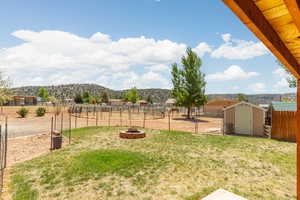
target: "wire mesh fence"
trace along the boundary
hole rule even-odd
[[[53,121],[53,130],[69,130],[69,141],[71,141],[71,129],[92,126],[105,126],[134,127],[157,129],[170,131],[174,130],[185,131],[195,133],[199,133],[200,112],[199,108],[193,108],[191,118],[187,120],[186,114],[188,109],[180,107],[172,107],[152,105],[118,105],[112,106],[90,105],[73,105],[66,110],[69,112],[63,112],[54,114]]]
[[[0,190],[2,193],[3,187],[4,172],[7,164],[7,150],[8,134],[7,117],[4,117],[4,120],[1,120],[0,123]]]

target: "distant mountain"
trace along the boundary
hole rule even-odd
[[[13,92],[17,95],[32,96],[36,96],[38,93],[39,89],[43,87],[44,88],[48,91],[50,96],[54,96],[59,99],[73,98],[77,94],[81,94],[85,92],[89,92],[91,95],[95,96],[99,96],[101,92],[101,91],[106,90],[108,91],[110,98],[122,98],[122,96],[129,90],[114,90],[95,84],[64,84],[66,85],[48,86],[28,86],[13,88]],[[169,97],[170,90],[164,89],[139,89],[138,91],[140,96],[144,99],[147,99],[148,96],[151,96],[155,103],[156,102],[165,102]]]
[[[27,86],[23,87],[13,88],[13,90],[16,95],[35,96],[37,95],[40,88],[43,87],[49,92],[50,96],[54,96],[59,99],[72,98],[77,94],[81,94],[84,92],[88,92],[94,96],[98,96],[102,90],[107,90],[111,98],[122,98],[123,94],[129,90],[114,90],[95,84],[64,84],[66,85],[48,86]],[[293,93],[289,93],[285,94],[266,94],[246,95],[246,97],[251,103],[260,104],[268,104],[272,101],[280,101],[280,99],[285,98],[296,99],[296,95]],[[166,89],[139,89],[138,91],[140,96],[144,99],[147,99],[148,96],[151,96],[155,102],[165,102],[170,96],[170,90]],[[237,100],[237,94],[208,94],[208,100],[222,99]]]
[[[295,100],[296,98],[296,94],[294,93],[287,93],[285,94],[259,94],[245,95],[249,102],[255,104],[268,104],[272,102],[273,101],[279,101],[284,98],[287,98]],[[238,99],[238,94],[209,94],[208,97],[209,100],[219,99],[223,99],[234,100]]]

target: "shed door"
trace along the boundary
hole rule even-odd
[[[241,104],[243,105],[236,106],[235,109],[235,133],[239,134],[248,135],[252,135],[252,117],[253,115],[251,106],[245,105]]]

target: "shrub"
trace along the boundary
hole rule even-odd
[[[23,107],[24,108],[19,109],[17,112],[17,113],[20,117],[24,118],[28,115],[29,111],[29,110]]]
[[[42,107],[40,107],[36,109],[36,114],[39,118],[40,117],[44,116],[46,112],[46,108]]]

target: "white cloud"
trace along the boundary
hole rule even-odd
[[[227,33],[228,34],[223,34],[221,35],[223,40],[225,41],[223,42],[227,42],[226,43],[230,41],[231,39],[231,34]]]
[[[199,43],[197,47],[193,48],[193,51],[196,52],[199,57],[203,57],[205,53],[209,53],[213,51],[212,50],[211,45],[210,47],[207,43],[203,42],[201,43]]]
[[[107,43],[112,42],[109,35],[98,32],[96,33],[90,37],[90,40],[94,42]]]
[[[216,74],[211,74],[207,75],[207,80],[222,81],[240,80],[246,80],[252,77],[259,76],[259,73],[255,72],[247,72],[245,71],[240,67],[236,65],[233,65],[231,66],[223,72],[215,73]]]
[[[171,63],[180,61],[180,59],[185,53],[187,45],[173,42],[169,40],[156,40],[151,38],[141,37],[136,37],[122,38],[118,40],[113,40],[110,35],[98,32],[93,34],[89,37],[82,37],[68,32],[48,30],[37,32],[29,30],[19,30],[12,33],[12,35],[22,40],[20,44],[7,48],[0,48],[0,70],[5,72],[12,79],[14,86],[29,85],[46,85],[72,83],[96,83],[116,89],[129,88],[133,86],[140,87],[170,87],[170,81],[159,72],[169,72]],[[208,44],[204,42],[199,43],[193,50],[201,57],[208,53],[213,57],[219,58],[244,59],[264,54],[267,52],[263,44],[232,39],[230,34],[223,34],[222,37],[225,43],[215,50]],[[243,80],[260,75],[256,72],[246,72],[241,67],[233,65],[223,72],[208,75],[207,80]],[[133,72],[133,69],[139,67],[149,72]]]
[[[262,42],[257,42],[241,40],[232,39],[230,34],[223,34],[222,37],[224,44],[223,44],[216,49],[212,51],[211,56],[211,57],[216,58],[238,59],[242,59],[242,60],[264,55],[268,53],[268,49],[264,46]]]
[[[148,72],[143,74],[144,75],[139,75],[134,72],[131,72],[127,74],[122,74],[126,77],[124,80],[123,84],[125,87],[127,89],[135,87],[140,88],[159,88],[157,87],[164,88],[170,88],[170,82],[159,74],[151,71]]]
[[[4,71],[14,80],[15,86],[24,85],[40,85],[49,84],[72,83],[95,82],[99,84],[108,85],[113,88],[125,88],[124,81],[128,76],[134,76],[131,71],[132,67],[142,66],[140,67],[149,66],[150,71],[159,71],[159,65],[164,69],[170,64],[178,61],[185,52],[187,45],[176,43],[169,40],[155,40],[151,38],[140,37],[128,38],[122,38],[118,40],[112,40],[110,36],[102,33],[94,33],[90,38],[81,37],[71,33],[60,31],[47,31],[36,32],[28,30],[20,30],[12,33],[12,35],[24,41],[20,44],[6,49],[0,49],[0,69]],[[136,79],[143,78],[146,80],[149,74],[142,77],[138,76]],[[127,76],[120,76],[119,73],[130,74]],[[156,79],[159,76],[155,75]]]
[[[276,69],[272,72],[275,76],[276,76],[280,78],[284,78],[283,77],[287,78],[289,76],[287,72],[282,68],[278,68]]]
[[[275,76],[276,80],[275,79],[276,83],[273,86],[273,91],[278,92],[295,92],[295,89],[293,88],[291,89],[287,80],[288,78],[292,78],[293,77],[282,68],[278,68],[273,71],[273,75]]]
[[[151,71],[162,72],[169,72],[169,67],[167,65],[161,64],[156,65],[146,66],[145,69],[147,69]]]
[[[276,91],[285,90],[289,89],[289,84],[286,78],[281,78],[274,86],[273,84],[273,89]]]
[[[233,86],[232,89],[233,91],[237,91],[241,88],[238,86]]]
[[[151,72],[148,72],[142,75],[141,80],[142,84],[144,84],[143,88],[147,88],[147,86],[150,87],[147,85],[152,85],[149,83],[153,82],[157,82],[161,84],[159,85],[162,85],[162,88],[170,88],[169,83],[169,81],[162,77],[160,74],[150,71]]]
[[[264,92],[266,88],[265,84],[263,83],[255,83],[250,85],[249,84],[249,89],[250,89],[254,92]]]

